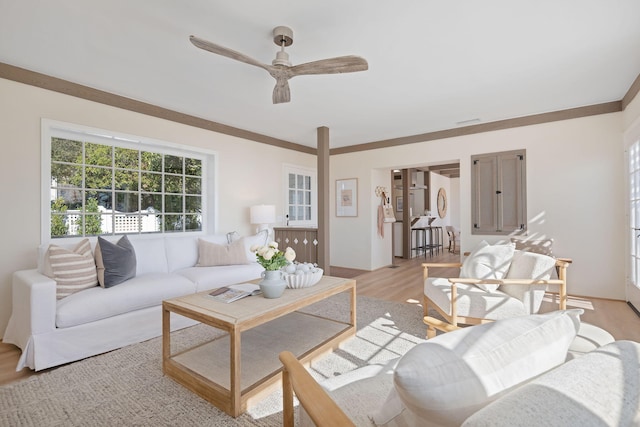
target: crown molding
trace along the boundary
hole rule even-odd
[[[309,154],[316,155],[318,149],[279,139],[182,113],[65,80],[0,62],[0,78],[18,82],[91,101],[151,116],[232,136]],[[330,155],[336,155],[448,138],[564,120],[623,111],[640,91],[640,76],[639,74],[621,100],[581,107],[485,123],[366,143],[330,149]]]
[[[0,78],[14,81],[95,102],[171,121],[203,129],[279,147],[315,155],[317,151],[315,148],[283,140],[193,116],[168,109],[72,82],[0,62]]]
[[[621,101],[622,103],[622,109],[624,110],[631,102],[640,91],[640,73],[636,78],[627,92]]]
[[[606,103],[528,116],[485,123],[409,136],[378,141],[345,147],[335,148],[331,150],[331,155],[343,154],[362,151],[436,140],[513,128],[589,116],[622,111],[620,100]]]

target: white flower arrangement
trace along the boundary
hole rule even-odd
[[[257,262],[268,271],[278,270],[290,263],[295,259],[296,255],[295,251],[289,247],[283,252],[278,249],[278,242],[272,242],[265,246],[253,245],[249,250],[256,253]]]

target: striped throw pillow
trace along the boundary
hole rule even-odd
[[[91,247],[88,239],[84,239],[71,250],[54,245],[50,245],[47,252],[47,257],[53,272],[53,277],[57,284],[56,295],[57,299],[61,299],[79,291],[89,288],[94,287],[98,284],[97,279],[96,265],[91,251]]]

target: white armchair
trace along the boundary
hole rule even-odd
[[[465,259],[464,263],[423,263],[424,293],[423,307],[428,339],[434,337],[437,329],[447,332],[458,328],[458,324],[480,324],[506,318],[538,313],[545,293],[549,292],[558,294],[559,309],[566,309],[566,270],[571,260],[531,252],[515,250],[514,244],[492,246],[484,242]],[[435,267],[460,267],[460,277],[452,278],[429,277],[429,269]],[[429,315],[429,308],[433,308],[445,320],[441,320]]]

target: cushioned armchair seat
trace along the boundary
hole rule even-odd
[[[514,298],[500,290],[485,291],[472,284],[455,283],[457,293],[456,306],[457,315],[463,317],[484,318],[488,320],[494,320],[525,315],[529,314],[526,307],[521,300]],[[443,310],[449,316],[453,315],[451,302],[452,284],[447,278],[428,278],[424,284],[424,293],[429,296],[432,302]]]

